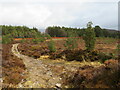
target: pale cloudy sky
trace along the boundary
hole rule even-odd
[[[60,26],[75,27],[79,27],[81,28],[86,27],[86,23],[89,21],[92,21],[94,25],[99,25],[104,28],[115,29],[119,28],[118,27],[118,1],[120,0],[0,0],[0,12],[1,10],[0,17],[0,25],[6,24],[7,25],[25,25],[29,27],[35,27],[45,29],[46,27],[55,25]]]

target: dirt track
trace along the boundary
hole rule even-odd
[[[60,83],[61,78],[53,72],[52,71],[49,67],[49,66],[42,63],[42,61],[26,56],[19,53],[17,48],[19,44],[13,44],[12,50],[13,54],[17,56],[17,57],[22,59],[25,65],[27,70],[26,73],[27,71],[27,76],[26,80],[23,80],[18,86],[18,88],[33,88],[31,87],[36,88],[55,88],[58,84],[58,86],[62,85]]]

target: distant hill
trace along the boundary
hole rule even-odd
[[[111,33],[113,33],[120,32],[119,30],[108,29],[104,29]]]

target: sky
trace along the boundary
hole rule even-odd
[[[118,29],[118,1],[120,0],[0,0],[0,12],[1,10],[0,17],[0,25],[24,25],[30,27],[36,27],[41,30],[46,28],[49,26],[63,26],[68,27],[85,28],[87,23],[87,22],[91,21],[93,22],[93,26],[99,25],[100,27],[110,29]]]

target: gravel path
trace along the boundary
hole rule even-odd
[[[13,44],[12,50],[13,54],[17,56],[17,57],[22,59],[26,67],[27,75],[27,76],[26,80],[23,80],[22,82],[18,84],[18,88],[52,88],[59,87],[61,86],[60,81],[61,83],[61,79],[60,76],[55,74],[49,67],[50,66],[44,64],[44,62],[43,64],[41,60],[38,60],[27,56],[20,54],[17,48],[19,44]]]

